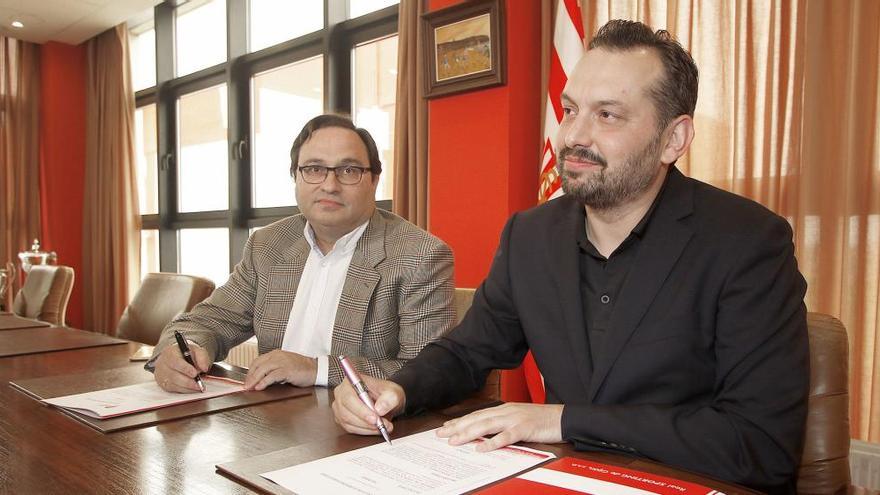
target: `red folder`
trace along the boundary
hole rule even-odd
[[[694,483],[636,470],[570,457],[564,457],[480,491],[481,494],[532,495],[539,493],[545,495],[582,494],[586,493],[594,495],[615,494],[700,495],[723,495],[716,490]]]

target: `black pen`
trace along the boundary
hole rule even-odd
[[[184,360],[198,370],[198,368],[193,360],[191,352],[187,343],[179,331],[174,331],[174,335],[178,346],[183,356]],[[201,390],[204,394],[205,388],[199,374],[196,374],[195,380]]]

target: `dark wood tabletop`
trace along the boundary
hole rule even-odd
[[[129,356],[140,344],[131,344],[16,356],[0,360],[0,493],[251,493],[248,489],[216,473],[217,464],[250,457],[299,444],[343,435],[329,416],[329,396],[326,390],[292,399],[161,423],[155,426],[109,433],[101,433],[11,387],[8,382],[12,380],[57,375],[77,374],[129,366]]]
[[[46,327],[17,329],[0,332],[0,359],[12,356],[91,347],[126,344],[128,341],[97,333],[63,327]]]
[[[151,426],[103,434],[9,386],[10,381],[52,376],[66,376],[133,366],[128,359],[140,344],[128,344],[14,356],[0,359],[0,493],[250,493],[249,488],[217,473],[216,465],[248,465],[247,460],[292,447],[299,454],[292,459],[306,460],[318,454],[335,453],[377,442],[378,438],[345,434],[334,422],[330,408],[332,392],[321,388],[310,390],[308,395],[166,422]],[[686,479],[731,493],[747,493],[742,489],[640,460],[620,456],[576,453],[566,446],[532,445],[560,456],[572,455]],[[443,416],[435,413],[397,421],[397,434],[417,432],[437,425]]]
[[[49,323],[33,319],[21,317],[12,313],[4,313],[0,313],[0,330],[11,330],[28,328],[49,327]]]

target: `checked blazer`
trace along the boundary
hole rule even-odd
[[[392,213],[377,208],[356,247],[345,281],[334,323],[329,360],[328,386],[335,386],[343,380],[343,372],[336,356],[344,353],[361,372],[383,378],[397,371],[426,345],[446,332],[455,323],[453,267],[453,256],[448,246],[437,238]],[[301,214],[278,221],[255,232],[246,243],[241,261],[233,270],[228,281],[204,301],[171,322],[164,330],[154,354],[154,359],[173,339],[173,331],[177,330],[202,347],[217,361],[224,359],[231,348],[256,335],[260,354],[280,348],[310,247],[303,234],[306,220]]]

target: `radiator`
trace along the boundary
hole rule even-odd
[[[854,486],[866,488],[873,490],[880,490],[880,443],[871,443],[852,439],[851,443],[850,456],[851,482]]]
[[[247,341],[231,349],[224,361],[229,364],[246,368],[249,368],[251,363],[258,355],[258,345],[255,336]]]

